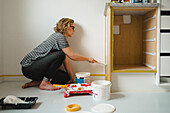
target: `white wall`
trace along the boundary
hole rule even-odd
[[[21,74],[20,65],[19,63],[25,55],[44,40],[50,35],[54,32],[53,29],[57,21],[63,17],[69,17],[75,20],[75,26],[76,31],[72,38],[69,39],[69,42],[73,51],[86,56],[90,56],[104,63],[104,10],[105,4],[107,0],[3,0],[3,21],[4,19],[3,26],[3,44],[4,42],[3,51],[3,66],[3,70],[4,74]],[[104,74],[104,67],[100,65],[94,64],[90,64],[86,62],[79,62],[71,61],[72,68],[74,73],[81,71],[88,71],[94,74],[98,73],[100,74]]]
[[[2,5],[2,0],[0,0],[0,77],[2,75],[2,67],[3,69],[2,60],[2,44],[3,46],[2,39],[2,8],[3,10]],[[0,78],[0,79],[1,79],[2,78]]]
[[[168,86],[157,86],[155,82],[156,82],[156,77],[155,73],[112,73],[112,90],[113,92],[118,91],[136,92],[163,92],[170,91],[170,87]]]

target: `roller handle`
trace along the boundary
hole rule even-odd
[[[69,86],[67,85],[63,85],[57,84],[53,84],[53,88],[54,87],[67,88]]]

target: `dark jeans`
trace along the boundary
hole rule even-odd
[[[70,77],[67,72],[61,71],[63,70],[58,70],[58,69],[62,64],[65,59],[65,54],[61,51],[57,51],[53,52],[44,57],[37,60],[33,62],[30,66],[26,67],[22,67],[22,71],[25,77],[26,77],[35,81],[42,81],[44,77],[49,78],[47,79],[52,79],[51,83],[59,84],[63,84],[67,83],[70,79]]]

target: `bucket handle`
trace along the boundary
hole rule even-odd
[[[91,92],[88,94],[90,94],[93,95],[91,94],[97,95],[99,94]]]

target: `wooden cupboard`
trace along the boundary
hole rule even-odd
[[[107,80],[111,80],[111,72],[151,72],[155,73],[157,70],[157,56],[158,48],[157,43],[159,35],[158,29],[159,23],[157,19],[158,13],[158,8],[159,4],[155,3],[145,4],[133,4],[128,3],[124,4],[118,3],[107,3],[105,9],[105,31],[106,49],[105,47],[106,53],[106,78]],[[126,21],[131,21],[127,25]],[[128,19],[124,17],[128,16]]]

